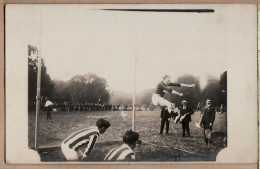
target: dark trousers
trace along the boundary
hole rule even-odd
[[[187,121],[188,122],[183,121],[182,124],[182,136],[186,136],[185,131],[187,132],[187,136],[190,137],[190,133],[189,122]]]
[[[168,118],[162,118],[161,121],[160,134],[164,133],[163,132],[164,126],[166,122],[166,132],[168,135],[169,129],[169,122]]]
[[[207,144],[211,144],[212,143],[212,139],[210,137],[209,139],[207,135],[206,137],[206,130],[210,130],[208,131],[212,132],[212,126],[207,126],[209,125],[205,126],[207,125],[203,126],[204,142]]]
[[[49,110],[47,113],[47,120],[51,120],[52,118],[51,119],[51,114]]]

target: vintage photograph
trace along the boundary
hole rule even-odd
[[[228,98],[235,93],[229,93],[230,85],[228,81],[230,69],[230,59],[231,39],[229,24],[230,19],[229,10],[220,5],[106,5],[9,5],[7,9],[7,30],[13,30],[20,25],[20,36],[16,43],[23,39],[19,47],[26,67],[25,85],[27,114],[27,135],[25,136],[27,148],[35,152],[35,157],[41,162],[191,162],[216,162],[221,151],[233,145],[229,141],[228,123],[230,123]],[[15,15],[15,22],[10,22]]]

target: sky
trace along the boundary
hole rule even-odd
[[[44,59],[47,70],[52,79],[63,80],[69,80],[75,75],[81,75],[92,72],[106,79],[111,89],[131,92],[134,90],[140,92],[146,89],[155,88],[165,74],[171,75],[173,82],[180,76],[184,74],[192,74],[200,79],[201,87],[205,87],[208,75],[219,77],[221,73],[227,70],[227,65],[226,61],[227,53],[227,44],[226,42],[228,37],[227,28],[229,18],[223,16],[224,10],[218,10],[218,6],[215,6],[215,13],[170,13],[132,12],[110,11],[98,10],[104,8],[111,8],[111,6],[85,5],[79,6],[75,5],[69,6],[64,5],[56,6],[47,6],[49,5],[37,6],[29,5],[24,8],[19,8],[18,15],[14,27],[19,27],[17,38],[25,38],[29,44],[38,46],[40,50],[41,55]],[[138,8],[149,8],[149,6],[139,6],[132,6]],[[183,6],[173,5],[172,8],[183,8]],[[124,8],[127,6],[116,6],[119,8]],[[200,7],[209,8],[206,6],[200,6]]]

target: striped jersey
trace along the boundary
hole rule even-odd
[[[84,146],[88,146],[87,147],[84,152],[87,155],[89,155],[92,150],[93,149],[97,139],[100,134],[98,129],[97,126],[92,127],[88,128],[76,132],[71,135],[64,140],[63,143],[73,150],[77,151]]]
[[[108,153],[104,159],[104,161],[130,161],[135,160],[135,154],[131,148],[126,144],[123,144],[123,145],[117,148],[117,147],[113,149]]]

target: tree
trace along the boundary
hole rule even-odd
[[[221,75],[220,80],[220,88],[222,95],[221,93],[221,98],[220,103],[223,104],[224,107],[228,106],[227,105],[227,71],[226,71]]]
[[[113,105],[132,105],[133,101],[133,95],[134,94],[125,92],[121,91],[118,91],[116,90],[112,92],[110,96],[111,97],[110,99],[110,103]]]
[[[189,74],[185,74],[185,75],[178,77],[177,81],[180,83],[191,84],[195,84],[195,88],[181,87],[173,87],[173,89],[179,92],[183,93],[183,97],[177,96],[179,95],[171,94],[167,93],[165,97],[170,101],[175,103],[177,106],[181,106],[181,102],[183,99],[187,100],[188,103],[190,107],[195,108],[196,108],[198,103],[200,100],[200,94],[201,92],[199,86],[199,80],[198,78],[194,76]]]
[[[31,108],[32,103],[36,101],[37,83],[37,74],[38,64],[37,66],[38,60],[38,51],[37,47],[31,46],[33,45],[28,45],[28,92],[29,108]],[[42,58],[41,73],[41,96],[48,97],[50,97],[53,89],[53,84],[51,79],[48,73],[47,74],[47,69],[45,65],[44,61]]]
[[[69,102],[71,101],[71,97],[69,91],[69,83],[68,81],[66,82],[59,80],[53,80],[54,86],[53,93],[52,91],[51,99],[52,101],[60,103]]]
[[[210,78],[212,79],[209,79],[207,85],[203,91],[202,92],[202,98],[203,104],[206,100],[207,99],[211,99],[212,101],[212,105],[215,106],[220,106],[221,102],[220,103],[222,93],[221,92],[220,83],[219,79],[214,78]]]
[[[92,103],[98,103],[96,102],[103,103],[108,103],[110,98],[108,87],[107,83],[105,79],[97,76],[98,75],[91,73],[89,73],[85,75],[79,75],[75,76],[69,81],[69,85],[68,89],[71,97],[71,101],[77,103],[87,103],[85,102]]]
[[[152,96],[152,94],[156,91],[153,89],[148,89],[146,90],[145,90],[141,92],[136,94],[136,105],[138,106],[147,105],[145,106],[151,105],[152,99],[151,100]]]

